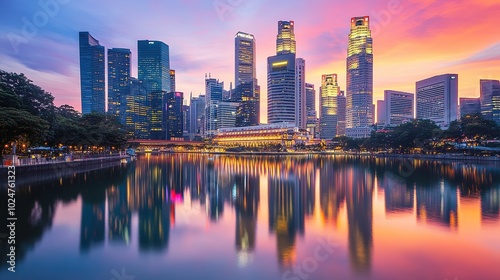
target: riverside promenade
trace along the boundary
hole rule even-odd
[[[67,176],[80,173],[126,164],[132,161],[133,157],[124,154],[122,155],[114,155],[86,158],[81,158],[72,160],[64,159],[43,161],[18,161],[12,166],[15,166],[15,171],[16,183],[20,184],[49,179],[57,177]],[[7,178],[8,174],[8,167],[13,165],[5,165],[0,168],[0,178]]]

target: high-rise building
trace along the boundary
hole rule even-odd
[[[176,140],[183,139],[183,92],[170,92],[166,94],[167,103],[166,104],[166,133],[167,131],[166,138],[168,140]]]
[[[481,79],[480,82],[480,94],[481,108],[481,112],[485,119],[492,120],[496,122],[496,123],[500,125],[500,80],[489,80]]]
[[[198,97],[191,97],[190,103],[190,107],[189,111],[190,117],[189,129],[188,131],[190,135],[190,139],[193,139],[197,136],[201,137],[201,135],[203,132],[203,118],[205,111],[205,95],[201,95]]]
[[[126,97],[129,93],[131,69],[131,52],[129,49],[119,48],[108,49],[108,113],[119,117],[121,123],[125,125]]]
[[[410,93],[403,92],[390,90],[384,90],[385,112],[385,125],[390,126],[396,126],[414,119],[414,94]]]
[[[347,64],[347,78],[346,89],[347,107],[346,132],[347,136],[358,138],[369,136],[373,122],[373,47],[368,15],[363,17],[355,17],[351,19],[351,26],[348,43]]]
[[[235,37],[235,88],[231,97],[231,101],[240,103],[239,104],[236,115],[236,121],[235,125],[239,127],[258,125],[259,121],[260,106],[257,81],[256,76],[256,54],[255,39],[253,35],[242,32],[238,32]]]
[[[296,90],[295,97],[296,100],[295,105],[295,112],[296,126],[301,128],[306,129],[307,120],[306,101],[305,76],[305,60],[302,58],[296,58],[296,62],[295,64],[296,68],[295,73],[295,92]]]
[[[234,95],[231,101],[240,103],[239,104],[236,115],[236,120],[235,127],[242,127],[259,125],[259,117],[260,107],[259,98],[255,97],[256,92],[252,82],[250,83],[242,83],[236,87],[234,91]]]
[[[294,30],[294,21],[278,21],[278,33],[276,43],[276,52],[279,56],[279,54],[283,54],[296,53],[296,44]]]
[[[295,108],[296,97],[295,94],[295,54],[284,54],[273,56],[268,58],[268,82],[268,124],[285,122],[296,123]]]
[[[138,40],[138,79],[142,81],[148,92],[159,92],[163,91],[167,92],[171,91],[171,87],[169,51],[169,46],[161,41]]]
[[[183,124],[182,126],[184,137],[188,132],[190,124],[190,111],[189,113],[190,106],[188,105],[183,105],[182,110],[183,120]]]
[[[330,139],[334,138],[337,134],[338,109],[337,98],[340,93],[340,87],[339,87],[336,74],[330,74],[326,75],[322,75],[322,84],[320,88],[320,139]]]
[[[219,103],[223,101],[223,93],[224,83],[219,81],[218,79],[213,78],[209,77],[205,79],[205,88],[206,92],[205,99],[205,104],[206,108],[205,113],[205,132],[206,136],[214,136],[218,128],[218,114],[217,116]]]
[[[378,100],[377,103],[377,124],[380,126],[385,126],[386,124],[386,104],[385,100]]]
[[[337,136],[345,136],[346,134],[346,109],[347,103],[344,91],[340,91],[339,95],[337,97]]]
[[[170,92],[174,92],[176,91],[175,74],[175,70],[171,69],[170,70]]]
[[[316,107],[315,101],[316,99],[316,93],[314,85],[309,83],[305,83],[306,99],[306,103],[307,121],[306,125],[308,130],[313,137],[316,137],[318,130],[318,123]]]
[[[82,110],[82,114],[87,114],[92,112],[105,113],[105,48],[99,44],[98,40],[91,36],[89,32],[79,32],[80,69],[81,100]]]
[[[238,110],[239,103],[235,102],[230,102],[225,101],[221,102],[217,102],[216,106],[217,110],[216,111],[217,115],[216,126],[216,130],[223,128],[228,128],[235,127],[237,110]]]
[[[235,88],[242,83],[253,83],[256,78],[256,51],[255,40],[254,35],[242,32],[238,32],[235,36]]]
[[[167,113],[166,109],[167,97],[167,91],[154,91],[148,93],[147,97],[148,113],[147,117],[148,121],[149,135],[148,139],[155,140],[165,140],[167,135],[166,134],[166,129]]]
[[[296,60],[296,47],[294,31],[294,21],[278,21],[278,33],[276,43],[276,55],[268,57],[267,68],[268,107],[268,124],[286,122],[296,124]]]
[[[453,121],[457,119],[458,101],[458,74],[444,74],[419,81],[416,84],[416,119],[429,119],[433,121],[442,128],[446,128]]]
[[[470,115],[481,114],[481,105],[480,98],[461,98],[459,99],[460,103],[460,116],[463,117],[467,115]]]
[[[125,116],[125,124],[130,137],[137,139],[149,139],[149,129],[148,112],[149,108],[147,100],[147,93],[146,89],[138,79],[131,77],[129,80],[129,94],[125,98],[126,103]]]

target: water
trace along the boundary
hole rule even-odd
[[[16,227],[16,273],[7,272],[5,238],[1,244],[0,279],[104,279],[108,280],[177,279],[315,279],[500,279],[500,166],[375,159],[363,159],[339,156],[228,156],[185,154],[144,156],[126,167],[122,166],[18,187],[16,195],[18,221]],[[0,206],[6,209],[7,194],[2,190]],[[0,217],[4,222],[7,216],[2,209]]]

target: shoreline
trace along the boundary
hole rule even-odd
[[[344,156],[359,157],[378,158],[401,159],[420,160],[449,161],[480,162],[496,162],[500,163],[500,157],[494,156],[474,156],[459,154],[443,154],[437,155],[415,154],[380,154],[360,153],[338,152],[334,151],[318,152],[244,152],[219,152],[205,151],[201,152],[195,151],[183,151],[181,152],[159,153],[150,154],[152,155],[173,154],[196,154],[219,155],[242,155],[249,156],[247,155],[264,156],[318,156],[325,155]],[[145,155],[141,153],[140,156]]]
[[[30,165],[21,165],[15,166],[15,179],[16,185],[21,184],[27,184],[37,180],[41,181],[61,177],[92,171],[103,169],[120,165],[123,160],[127,160],[127,164],[131,162],[131,156],[113,156],[109,157],[90,158],[82,160],[78,160],[66,162],[52,162]],[[1,178],[7,178],[8,172],[8,166],[2,166],[0,169]]]

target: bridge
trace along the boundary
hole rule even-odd
[[[136,139],[132,140],[128,140],[128,143],[135,146],[138,146],[139,149],[159,149],[163,148],[184,147],[188,146],[195,147],[202,147],[206,145],[208,143],[201,141],[196,141],[174,140],[151,140]]]

